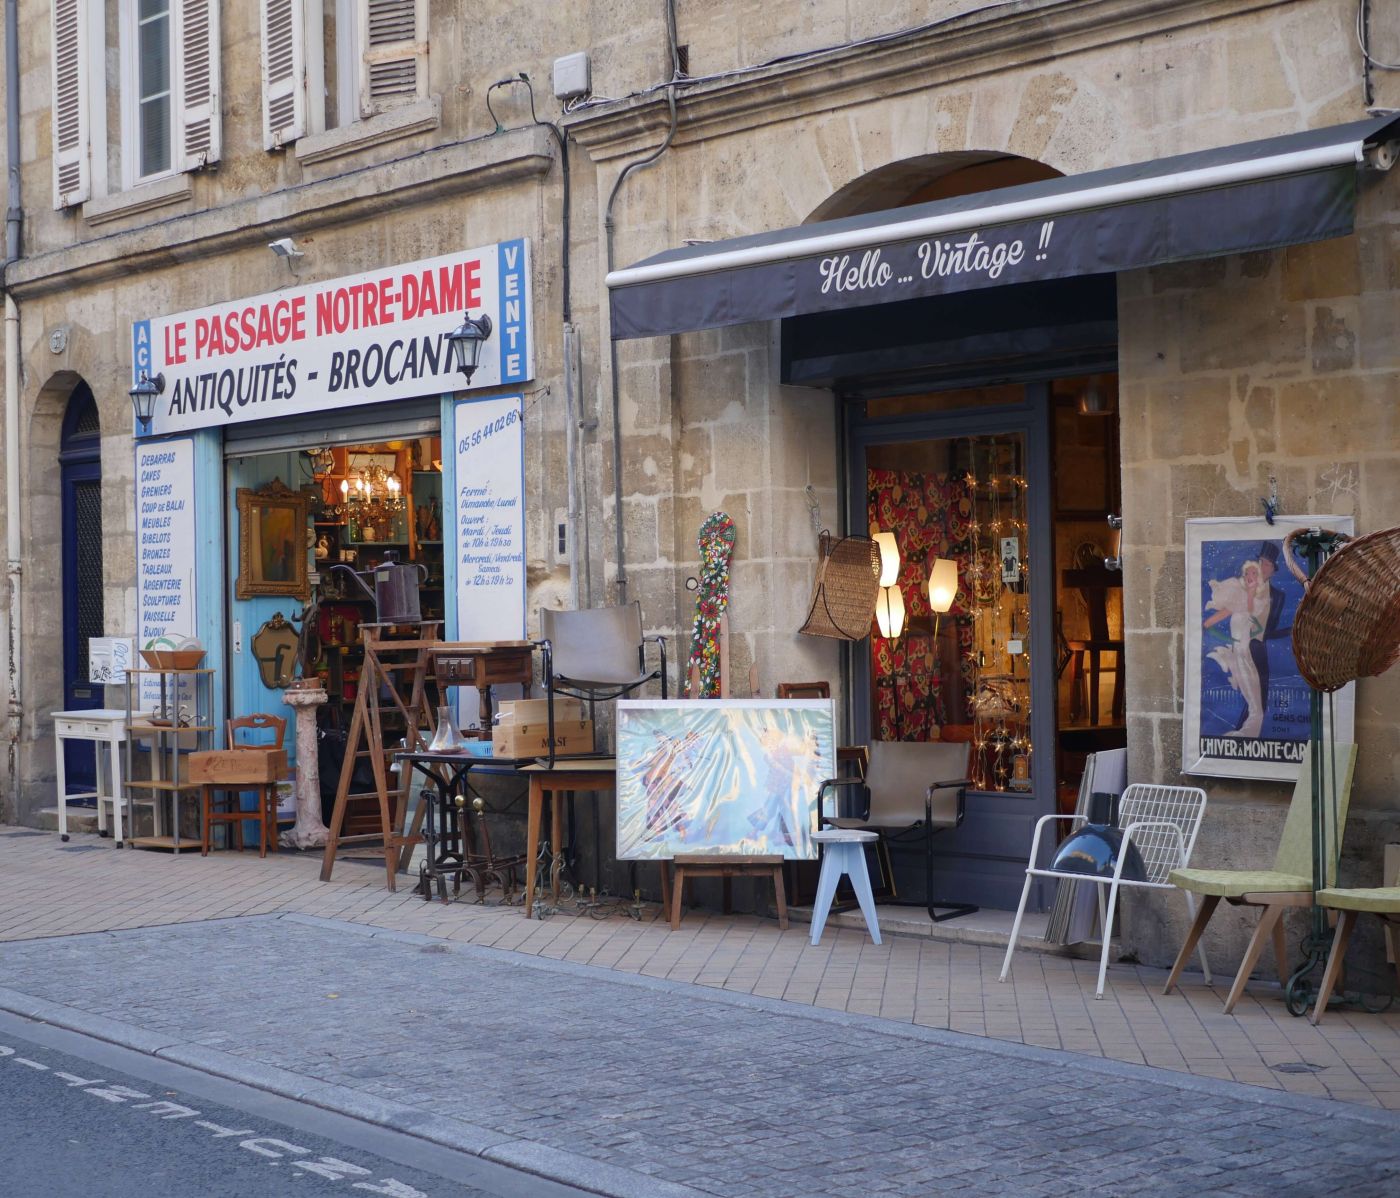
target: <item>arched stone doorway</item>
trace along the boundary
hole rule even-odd
[[[101,425],[96,402],[86,382],[78,381],[67,399],[59,443],[62,599],[62,703],[65,710],[93,709],[103,706],[104,688],[89,682],[89,639],[105,635],[104,577],[104,545],[101,479]],[[94,791],[94,749],[89,741],[65,741],[66,783],[69,793]]]

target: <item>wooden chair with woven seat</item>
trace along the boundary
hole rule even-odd
[[[1171,993],[1220,901],[1263,909],[1224,1006],[1225,1014],[1233,1011],[1267,942],[1272,939],[1280,981],[1289,976],[1282,917],[1287,909],[1310,907],[1314,902],[1311,752],[1304,755],[1273,866],[1271,870],[1180,869],[1170,872],[1169,882],[1201,899],[1201,904],[1164,987],[1163,994]],[[1338,850],[1347,817],[1356,752],[1353,745],[1336,745],[1337,794],[1335,808],[1329,805],[1326,844]],[[1329,853],[1327,881],[1336,881],[1336,853]]]
[[[1340,975],[1348,944],[1359,915],[1363,913],[1375,914],[1382,920],[1397,974],[1397,983],[1400,983],[1400,884],[1388,887],[1376,888],[1328,888],[1317,892],[1317,902],[1324,908],[1339,913],[1335,936],[1310,1019],[1315,1026],[1323,1014]]]
[[[276,851],[277,809],[277,781],[263,783],[205,783],[202,788],[202,855],[208,855],[212,845],[213,828],[221,824],[229,828],[230,847],[244,848],[242,830],[244,823],[253,822],[258,825],[259,856],[264,858],[269,850]],[[287,719],[265,712],[226,720],[226,735],[229,748],[263,747],[277,749],[283,748]],[[250,791],[256,793],[256,806],[248,811],[242,808],[242,794]]]

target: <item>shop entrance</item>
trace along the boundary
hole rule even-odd
[[[1099,372],[868,398],[851,418],[850,528],[869,530],[899,554],[894,586],[883,592],[875,630],[853,655],[852,722],[859,741],[960,741],[969,744],[972,786],[963,827],[940,838],[940,887],[945,897],[989,907],[1013,907],[1018,896],[1034,821],[1051,810],[1072,810],[1087,753],[1125,745],[1121,576],[1113,567],[1116,535],[1107,518],[1118,511],[1116,374]],[[957,589],[950,606],[930,592],[937,563],[956,571]],[[919,873],[910,860],[909,883],[916,884]]]
[[[423,566],[420,600],[424,619],[445,619],[443,541],[442,446],[436,418],[336,431],[334,443],[292,431],[268,434],[251,443],[230,442],[226,447],[226,497],[229,580],[263,567],[253,559],[256,545],[239,521],[261,519],[262,498],[294,493],[298,501],[297,551],[305,555],[307,587],[319,605],[307,643],[306,673],[319,677],[330,699],[316,714],[326,739],[343,739],[358,692],[362,654],[359,626],[375,619],[375,603],[336,564],[366,575],[389,557]],[[291,717],[281,695],[291,676],[290,649],[282,651],[277,635],[279,612],[286,621],[297,621],[308,604],[290,590],[241,596],[234,580],[228,606],[228,710],[232,717],[262,712]],[[295,747],[289,734],[285,744],[291,757]],[[386,729],[386,736],[403,736],[400,729]],[[271,660],[281,651],[284,669]]]

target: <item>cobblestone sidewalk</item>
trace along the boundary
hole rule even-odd
[[[503,949],[531,958],[551,958],[805,1005],[1172,1070],[1293,1093],[1400,1110],[1400,1007],[1380,1015],[1351,1010],[1332,1011],[1318,1028],[1287,1015],[1276,986],[1251,986],[1233,1016],[1221,1011],[1226,978],[1207,988],[1199,974],[1188,974],[1177,994],[1162,996],[1162,971],[1114,963],[1103,1001],[1092,997],[1097,963],[1027,952],[1018,953],[1011,982],[997,983],[1002,955],[998,949],[891,936],[875,947],[861,930],[830,930],[813,949],[801,924],[781,933],[772,920],[691,911],[673,933],[648,909],[646,921],[557,917],[542,922],[524,919],[518,907],[425,903],[403,878],[398,893],[385,892],[381,867],[340,861],[330,882],[319,882],[320,855],[217,853],[207,858],[118,850],[94,836],[77,836],[65,846],[52,834],[0,828],[0,942],[267,913],[296,912]]]
[[[1059,1194],[1316,1195],[1319,1187],[1356,1198],[1388,1198],[1400,1189],[1400,1119],[1389,1114],[994,1042],[601,970],[290,915],[11,943],[0,949],[5,987],[136,1027],[168,1044],[189,1043],[338,1087],[607,1164],[703,1194],[766,1197],[959,1194],[959,1198]]]

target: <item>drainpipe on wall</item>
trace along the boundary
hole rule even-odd
[[[614,252],[615,221],[613,215],[614,204],[625,181],[632,172],[652,165],[666,152],[675,137],[678,124],[675,85],[681,78],[674,0],[665,0],[668,47],[672,68],[672,78],[666,92],[669,109],[669,127],[665,138],[658,148],[642,159],[630,163],[621,171],[612,188],[605,208],[604,223],[607,274],[615,269]],[[627,603],[628,579],[625,564],[625,535],[623,513],[623,495],[620,408],[620,384],[618,374],[618,355],[616,339],[609,335],[611,389],[612,453],[614,501],[617,604]]]
[[[4,292],[6,509],[8,617],[7,622],[7,718],[6,788],[0,802],[0,817],[16,819],[19,772],[19,749],[23,717],[21,693],[21,543],[19,519],[19,432],[20,426],[19,313],[5,278]],[[5,34],[7,197],[4,273],[20,257],[22,221],[20,190],[20,116],[18,26],[18,0],[5,0]]]

